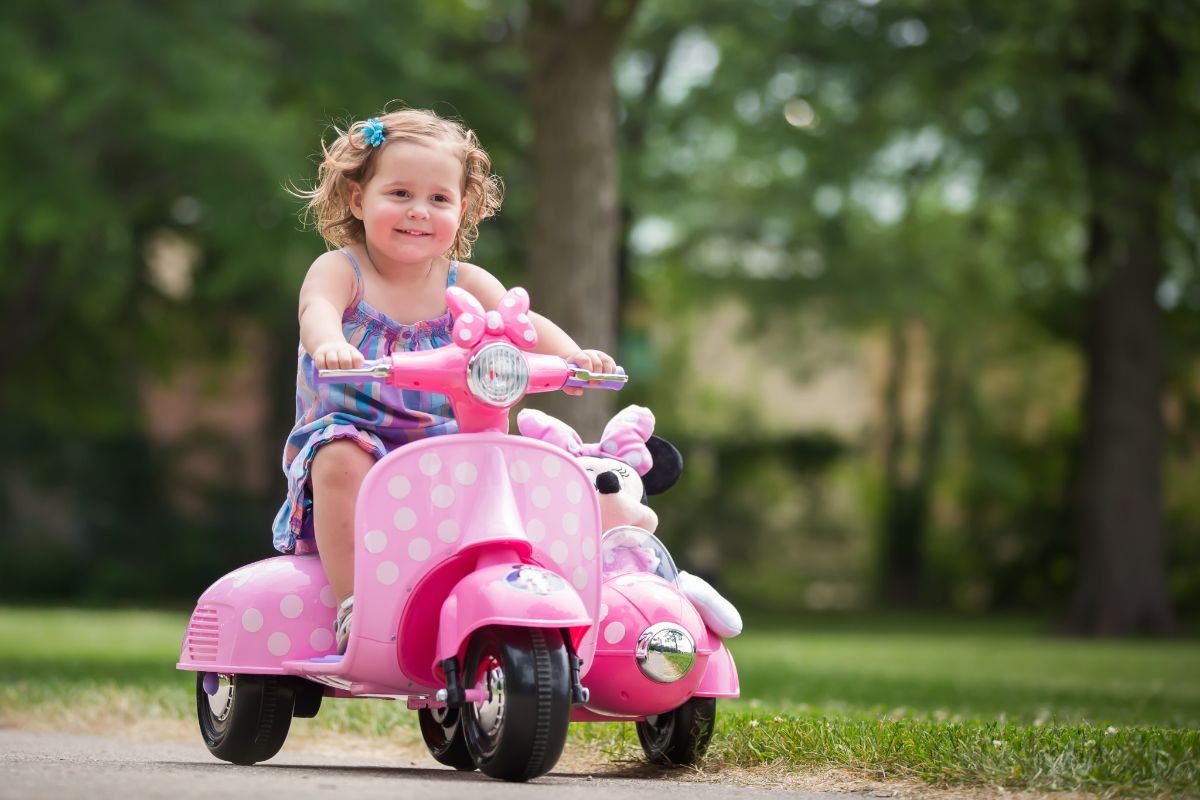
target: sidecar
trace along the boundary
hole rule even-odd
[[[593,640],[580,649],[586,652],[594,641],[594,656],[584,681],[590,696],[585,708],[575,710],[572,720],[635,720],[639,738],[649,758],[660,763],[693,763],[704,751],[711,736],[717,697],[739,697],[738,677],[733,658],[719,637],[707,628],[696,609],[677,586],[678,571],[668,551],[654,535],[640,528],[624,526],[607,531],[601,544],[602,594],[597,624],[586,635]]]

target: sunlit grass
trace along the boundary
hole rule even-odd
[[[804,619],[785,629],[758,625],[731,643],[742,681],[743,700],[719,702],[717,727],[705,767],[843,768],[874,779],[918,779],[937,784],[982,784],[1035,789],[1080,789],[1112,794],[1177,796],[1200,794],[1200,641],[1094,641],[1054,639],[1040,635],[1038,625],[1023,621],[965,623],[927,618]],[[56,724],[81,719],[166,719],[189,725],[194,716],[194,677],[173,669],[187,615],[156,612],[0,609],[0,725]],[[326,701],[318,718],[297,723],[307,729],[416,742],[415,716],[396,702]],[[573,742],[601,749],[616,761],[641,759],[632,724],[574,725]]]

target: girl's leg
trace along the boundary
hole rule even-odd
[[[318,450],[313,460],[310,473],[313,495],[313,527],[321,561],[339,604],[353,593],[353,536],[354,512],[358,491],[365,476],[375,462],[375,458],[349,439],[341,439],[323,446]]]

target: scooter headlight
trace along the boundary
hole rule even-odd
[[[523,354],[514,346],[501,342],[494,342],[483,347],[473,355],[468,365],[468,387],[476,398],[489,405],[504,408],[515,404],[524,394],[528,386],[529,376],[528,364]]]
[[[636,661],[642,673],[652,680],[659,683],[670,683],[681,679],[689,673],[696,660],[696,647],[692,638],[685,629],[675,623],[663,622],[651,626],[644,631],[639,638],[635,654]]]

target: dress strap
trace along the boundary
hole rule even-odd
[[[364,292],[363,276],[359,265],[351,252],[346,248],[342,248],[337,251],[346,256],[355,271],[356,279],[356,290],[350,306],[356,306],[362,301]]]
[[[447,287],[454,286],[457,280],[457,273],[459,262],[452,260],[449,267],[447,279]]]

